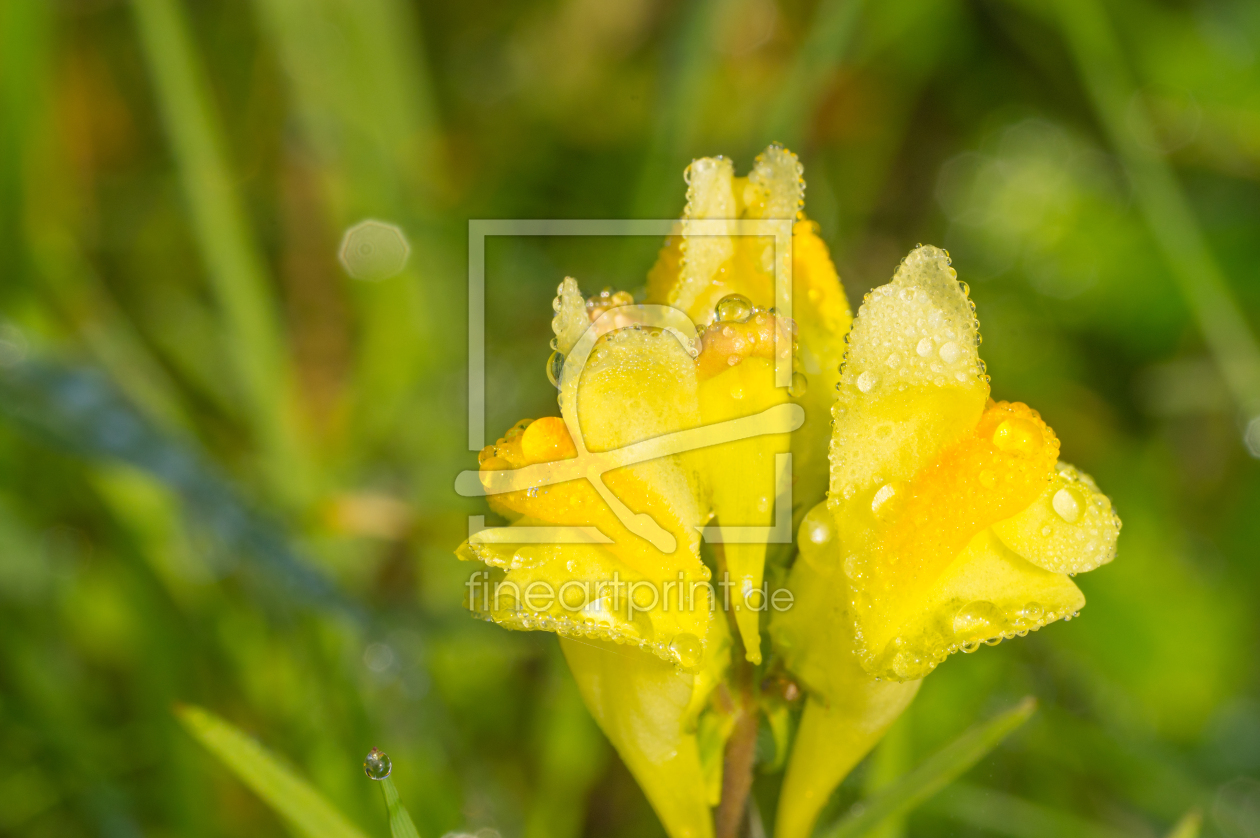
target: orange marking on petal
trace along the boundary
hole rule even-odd
[[[1058,439],[1036,412],[1021,403],[990,402],[972,434],[941,454],[938,459],[915,476],[908,486],[896,493],[906,495],[887,525],[879,549],[888,572],[890,587],[918,581],[930,585],[978,533],[997,522],[1017,514],[1036,501],[1054,475],[1059,449]]]

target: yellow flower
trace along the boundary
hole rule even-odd
[[[1051,429],[1027,405],[990,401],[974,308],[943,250],[920,246],[903,261],[892,282],[869,293],[853,325],[833,417],[829,498],[806,516],[799,533],[799,556],[789,579],[797,607],[776,617],[771,633],[791,672],[803,682],[809,696],[782,792],[776,837],[807,837],[827,796],[908,704],[923,677],[953,651],[969,651],[1076,615],[1085,599],[1068,575],[1093,569],[1113,559],[1120,521],[1090,478],[1057,461],[1060,444]]]
[[[561,283],[553,308],[561,416],[520,422],[480,456],[480,474],[492,507],[513,523],[506,534],[469,538],[457,555],[489,565],[491,578],[469,586],[472,611],[509,628],[556,631],[587,706],[635,776],[672,837],[711,835],[710,808],[720,797],[723,749],[735,712],[724,682],[733,646],[722,607],[733,611],[745,658],[761,662],[760,615],[767,610],[762,572],[781,482],[794,475],[793,498],[806,510],[825,492],[827,411],[834,396],[850,313],[837,276],[814,227],[800,216],[804,188],[796,156],[774,145],[758,158],[748,178],[735,178],[729,161],[710,157],[691,164],[685,217],[650,274],[647,300],[638,306],[626,292],[605,292],[586,300],[572,278]],[[774,312],[781,269],[790,267],[795,321]],[[708,529],[723,579],[714,580],[701,558],[701,533]],[[777,246],[771,226],[789,231],[791,248]],[[750,236],[741,221],[771,221]],[[568,528],[562,544],[543,526]],[[789,385],[775,369],[790,371]]]

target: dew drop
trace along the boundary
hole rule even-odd
[[[871,506],[873,512],[878,515],[885,504],[892,499],[896,492],[893,485],[890,483],[881,487],[874,495]]]
[[[993,471],[986,469],[984,469],[979,472],[978,479],[982,486],[986,488],[991,489],[996,486],[997,478]]]
[[[802,541],[813,545],[820,546],[825,544],[835,536],[834,520],[826,507],[825,503],[820,503],[806,515],[802,523]]]
[[[900,367],[901,363],[901,359],[899,355],[894,352],[887,357],[886,362],[887,366],[893,369]]]
[[[694,634],[684,633],[676,636],[669,645],[669,651],[683,667],[691,668],[699,664],[702,658],[703,648],[700,641]]]
[[[1055,511],[1063,520],[1069,523],[1074,523],[1080,518],[1080,505],[1071,491],[1066,488],[1062,488],[1053,497],[1052,504]]]
[[[866,393],[871,392],[877,381],[877,377],[868,370],[859,375],[856,382],[858,388],[861,392]]]
[[[960,346],[956,342],[950,341],[942,345],[939,350],[939,357],[947,364],[951,364],[957,361],[961,357],[962,351]]]
[[[1038,425],[1030,420],[1017,417],[1013,417],[1002,422],[995,431],[993,437],[993,444],[1001,451],[1021,454],[1026,456],[1035,454],[1045,441]]]
[[[1038,602],[1029,602],[1020,609],[1018,616],[1024,620],[1035,622],[1040,620],[1044,615],[1044,609]]]
[[[365,773],[370,779],[379,781],[388,778],[392,771],[392,762],[386,753],[374,747],[366,757],[363,764]]]
[[[953,620],[953,627],[955,635],[966,644],[981,641],[1002,630],[1006,622],[1004,614],[993,602],[978,600],[967,604],[958,611]]]
[[[790,396],[794,398],[801,398],[806,394],[808,387],[808,382],[805,376],[798,372],[794,372],[791,381],[788,391]]]
[[[916,346],[916,352],[922,357],[927,357],[933,352],[933,343],[931,338],[924,337]]]
[[[719,301],[715,309],[717,320],[724,323],[743,323],[752,315],[752,304],[747,298],[739,294],[733,294],[725,297]]]

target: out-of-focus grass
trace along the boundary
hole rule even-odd
[[[999,0],[766,0],[489,2],[108,0],[0,5],[0,833],[31,836],[256,834],[284,829],[273,813],[196,745],[170,714],[177,701],[202,705],[286,755],[326,801],[369,834],[388,834],[388,813],[359,764],[374,744],[394,758],[399,793],[424,837],[459,830],[556,838],[660,834],[651,812],[584,712],[552,639],[473,623],[460,606],[466,572],[450,554],[481,507],[453,495],[453,474],[475,462],[465,445],[465,243],[468,218],[670,216],[683,207],[682,167],[698,153],[747,157],[775,139],[790,142],[806,164],[807,198],[856,304],[917,241],[948,246],[977,303],[997,397],[1029,401],[1064,439],[1064,457],[1097,476],[1125,520],[1118,561],[1080,581],[1090,602],[1079,620],[949,662],[929,679],[897,738],[838,792],[829,823],[1025,693],[1042,706],[1021,732],[883,835],[1194,835],[1192,811],[1204,812],[1202,836],[1256,835],[1260,779],[1259,569],[1260,472],[1242,437],[1255,408],[1254,344],[1260,301],[1254,255],[1260,220],[1260,9],[1245,0],[1022,3]],[[544,372],[552,289],[567,272],[588,288],[641,284],[657,243],[520,239],[492,242],[487,254],[488,430],[556,410]],[[373,284],[349,279],[336,260],[344,230],[366,217],[400,225],[413,247],[404,273]],[[766,821],[779,778],[768,761],[753,790]]]

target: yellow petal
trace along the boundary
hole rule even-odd
[[[1114,559],[1121,522],[1107,497],[1099,492],[1093,478],[1061,462],[1055,477],[1038,500],[1016,516],[994,524],[993,531],[1005,546],[1037,566],[1050,571],[1073,574],[1090,571]]]
[[[1009,550],[988,530],[977,535],[935,584],[926,589],[909,592],[897,622],[878,623],[867,628],[866,642],[874,652],[864,663],[869,670],[883,677],[905,680],[923,677],[951,652],[975,650],[982,643],[992,643],[1034,630],[1059,619],[1071,619],[1084,605],[1084,596],[1066,575],[1039,569]]]
[[[587,311],[586,301],[574,279],[567,276],[557,288],[557,295],[553,302],[553,310],[557,313],[551,322],[555,338],[554,349],[567,356],[576,343],[589,328],[591,324]]]
[[[712,826],[706,783],[695,734],[687,731],[696,678],[661,660],[610,644],[561,638],[561,645],[587,707],[643,790],[671,838],[711,838]]]
[[[849,772],[877,743],[914,697],[921,682],[878,681],[864,674],[841,699],[829,705],[814,697],[808,699],[798,730],[779,797],[774,836],[778,838],[809,838],[822,808],[834,790]]]
[[[477,615],[511,629],[552,631],[567,637],[608,641],[644,651],[689,671],[696,671],[706,658],[706,650],[711,643],[721,643],[725,633],[710,639],[711,613],[710,587],[704,583],[687,584],[682,576],[667,580],[649,579],[630,568],[601,546],[589,544],[476,543],[475,539],[464,544],[456,554],[506,571],[470,589],[469,608]],[[539,523],[525,520],[520,525]]]
[[[853,324],[836,406],[831,447],[830,501],[835,504],[888,481],[906,481],[974,428],[987,401],[989,388],[977,354],[977,326],[971,305],[944,251],[929,246],[917,248],[901,263],[892,281],[868,294]]]
[[[691,314],[697,306],[711,311],[716,300],[709,300],[712,279],[735,252],[735,241],[728,235],[685,235],[681,245],[682,257],[678,280],[670,289],[665,302]],[[734,224],[725,224],[739,217],[734,187],[733,166],[729,159],[719,157],[694,160],[687,170],[688,188],[684,218],[691,220],[711,220],[720,227],[734,231]]]
[[[820,811],[834,789],[880,738],[917,692],[919,681],[879,680],[864,670],[858,659],[854,617],[849,605],[853,582],[843,574],[836,521],[825,503],[820,503],[806,515],[799,530],[800,555],[791,572],[789,588],[796,594],[792,609],[773,614],[770,633],[789,670],[801,681],[809,697],[794,742],[780,796],[775,835],[784,838],[808,838]]]
[[[1022,404],[991,403],[975,428],[907,481],[884,482],[835,505],[841,568],[854,583],[852,605],[858,628],[860,658],[871,673],[901,679],[920,678],[965,640],[953,641],[951,631],[924,634],[925,609],[978,534],[1036,501],[1051,478],[1059,442],[1035,413]]]
[[[794,496],[799,511],[793,521],[798,524],[804,513],[823,497],[828,485],[828,441],[832,432],[831,409],[836,400],[845,343],[852,319],[848,302],[833,264],[813,222],[801,221],[794,226],[793,249],[793,318],[798,325],[798,373],[805,377],[805,393],[796,392],[794,397],[805,409],[805,423],[792,437]]]
[[[709,487],[711,504],[719,524],[725,527],[769,527],[774,521],[778,479],[776,454],[787,453],[791,441],[787,434],[767,434],[703,449],[703,475]],[[787,391],[774,387],[774,362],[768,358],[751,357],[729,366],[700,383],[701,416],[706,425],[751,415],[787,401]],[[757,592],[761,589],[767,545],[765,540],[729,539],[721,546],[733,591],[731,602],[748,661],[761,662],[759,616],[767,607]],[[715,331],[727,330],[734,334],[746,324],[715,324]],[[712,341],[701,355],[702,364],[713,349]]]

